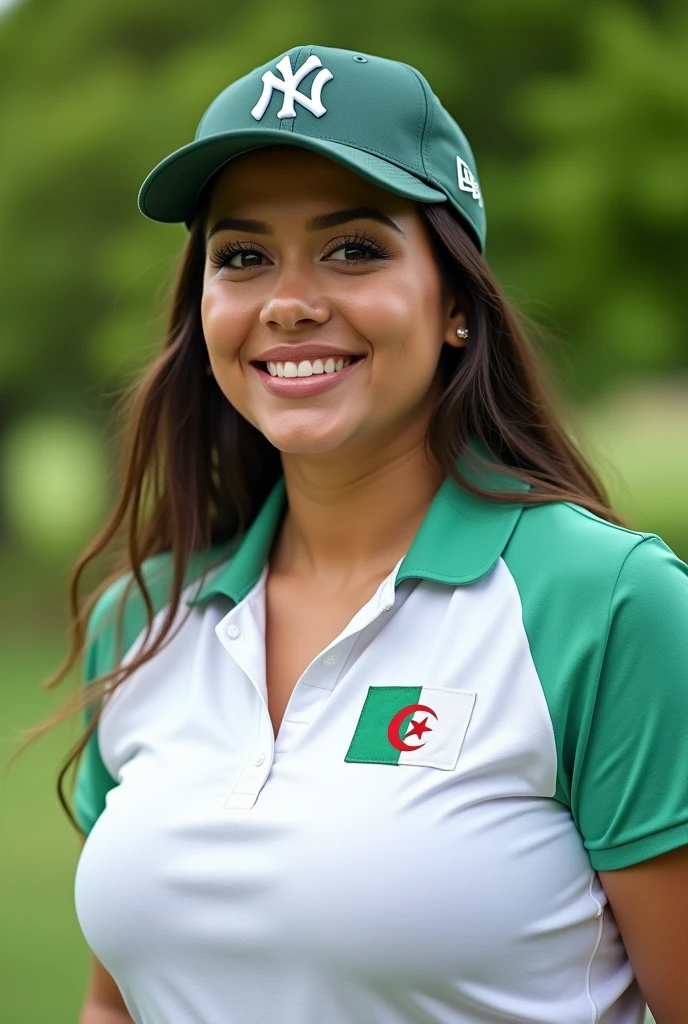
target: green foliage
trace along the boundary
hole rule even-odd
[[[688,230],[688,74],[688,8],[678,8],[674,16],[652,23],[630,4],[601,5],[590,9],[584,22],[583,59],[573,73],[541,77],[525,84],[513,105],[517,119],[536,146],[518,173],[504,217],[512,226],[512,238],[522,232],[528,240],[525,252],[515,245],[503,260],[507,276],[516,279],[526,291],[548,302],[576,347],[572,382],[580,393],[602,390],[613,378],[640,373],[674,371],[688,364],[688,348],[682,294],[688,262],[685,255]]]
[[[84,535],[95,532],[104,516],[108,484],[102,449],[97,437],[84,420],[54,416],[28,416],[20,419],[6,432],[3,442],[0,483],[4,491],[7,512],[16,537],[38,551],[46,561],[60,562],[67,557],[76,557],[81,548]]]

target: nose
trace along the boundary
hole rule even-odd
[[[329,304],[314,287],[302,270],[298,271],[285,269],[283,273],[279,275],[274,288],[265,301],[260,314],[260,322],[265,326],[276,326],[288,331],[292,331],[303,325],[325,323],[331,315]]]

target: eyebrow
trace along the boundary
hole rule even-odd
[[[355,219],[371,219],[376,220],[386,225],[405,237],[403,230],[392,220],[377,208],[364,206],[315,216],[306,221],[306,231],[312,231],[321,230],[339,225]],[[257,234],[273,235],[274,231],[268,223],[251,219],[224,218],[216,222],[206,237],[206,243],[217,231],[231,229]]]

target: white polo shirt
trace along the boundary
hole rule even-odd
[[[249,530],[210,574],[200,575],[201,554],[192,557],[172,641],[106,700],[98,728],[79,767],[74,806],[87,837],[74,878],[76,911],[86,942],[115,979],[136,1024],[597,1024],[642,1024],[646,1007],[596,871],[622,868],[688,843],[688,568],[659,537],[614,526],[575,504],[504,505],[477,498],[445,479],[408,552],[347,626],[307,667],[292,692],[276,741],[267,708],[264,641],[267,556],[285,510],[284,482],[279,480]],[[85,682],[117,664],[115,616],[127,577],[103,594],[90,620]],[[134,589],[126,600],[121,661],[129,660],[144,642],[146,614],[142,596]],[[159,630],[171,587],[171,554],[145,563]],[[523,489],[495,470],[487,487]]]

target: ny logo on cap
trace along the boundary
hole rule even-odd
[[[457,172],[459,189],[463,191],[470,192],[474,198],[479,202],[480,207],[483,207],[483,201],[479,184],[468,165],[457,155]]]
[[[298,91],[298,87],[303,78],[316,67],[322,67],[322,61],[315,55],[311,55],[295,75],[292,69],[288,54],[275,65],[282,75],[282,81],[271,70],[262,74],[263,88],[261,97],[251,111],[252,116],[257,120],[261,119],[269,104],[274,88],[284,92],[283,105],[277,114],[277,118],[292,118],[296,116],[294,101],[296,100],[318,118],[327,111],[321,101],[321,91],[324,85],[335,76],[325,67],[316,75],[311,87],[310,97]]]

